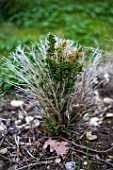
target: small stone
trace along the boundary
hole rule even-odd
[[[3,155],[7,153],[8,149],[7,151],[7,148],[4,148],[0,150],[0,154],[4,154]]]
[[[21,112],[19,112],[18,117],[21,121],[22,120],[24,119],[23,113]]]
[[[113,104],[113,99],[106,97],[105,99],[104,97],[104,102],[107,104]]]
[[[42,116],[36,115],[35,118],[38,118],[36,119],[42,120]]]
[[[97,139],[97,135],[92,135],[92,133],[93,132],[90,131],[86,132],[86,138],[91,141],[92,141]]]
[[[85,165],[87,165],[87,161],[86,161],[82,163]]]
[[[98,117],[94,117],[90,119],[89,122],[89,126],[91,126],[98,127],[99,125],[99,121],[98,123],[99,119]]]
[[[46,168],[48,169],[46,170],[50,170],[51,168],[49,164]]]
[[[15,123],[17,125],[21,124],[22,122],[20,119],[18,120],[16,120]]]
[[[33,127],[35,128],[40,126],[40,121],[38,119],[34,119],[36,120],[33,120]]]
[[[106,72],[104,75],[104,77],[107,83],[108,81],[109,83],[110,78],[110,74]]]
[[[103,122],[102,120],[99,120],[98,124],[99,123],[100,126]]]
[[[24,101],[18,100],[12,100],[10,103],[11,106],[15,107],[19,107],[23,105],[24,103]]]
[[[86,159],[86,157],[87,156],[83,155],[83,159]]]
[[[32,122],[34,118],[35,117],[29,116],[28,115],[25,119],[26,123],[28,124]]]
[[[106,113],[105,117],[109,118],[113,117],[113,113]]]
[[[109,157],[109,159],[113,160],[113,156],[111,155],[107,156]]]
[[[98,85],[99,83],[99,81],[97,77],[96,78],[95,77],[93,81],[95,85]]]
[[[94,91],[95,99],[96,101],[100,102],[101,100],[101,98],[100,98],[98,90],[96,90]]]
[[[75,162],[67,162],[65,165],[66,170],[75,170],[76,166]]]
[[[61,159],[60,158],[56,158],[55,160],[55,164],[59,164],[61,161]]]

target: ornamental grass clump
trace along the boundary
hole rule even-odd
[[[60,39],[51,33],[49,33],[47,38],[44,42],[40,41],[37,48],[33,44],[32,49],[26,48],[22,48],[21,46],[17,47],[16,53],[12,53],[10,57],[13,59],[5,59],[6,65],[13,74],[8,76],[11,78],[6,81],[13,85],[26,92],[32,97],[39,101],[40,105],[43,109],[47,126],[49,130],[52,135],[57,135],[65,129],[70,127],[78,123],[84,116],[87,111],[86,111],[92,103],[93,85],[93,81],[97,74],[96,70],[101,53],[97,50],[92,54],[95,55],[95,59],[90,61],[89,64],[85,64],[84,59],[84,53],[82,49],[78,44],[74,46],[72,41]],[[22,83],[15,83],[15,81],[10,81],[10,79],[17,80]]]

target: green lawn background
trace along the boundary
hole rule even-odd
[[[93,0],[63,0],[61,1],[55,0],[9,0],[11,1],[5,0],[1,0],[1,7],[0,20],[1,24],[0,29],[0,56],[8,56],[10,51],[14,51],[17,45],[22,44],[26,44],[30,45],[32,43],[38,42],[40,38],[44,38],[48,32],[52,32],[59,36],[63,36],[67,39],[71,39],[79,43],[84,46],[99,47],[104,50],[112,50],[112,43],[111,39],[113,38],[113,5],[112,0],[99,0],[101,1]]]

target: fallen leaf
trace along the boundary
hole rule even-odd
[[[62,156],[63,160],[64,159],[69,149],[68,144],[69,146],[68,142],[62,141],[54,140],[51,138],[50,138],[44,143],[43,148],[46,149],[47,149],[48,146],[50,146],[50,152],[54,152],[54,151],[58,154],[56,155]]]
[[[68,143],[64,141],[60,141],[62,142],[56,142],[54,148],[57,154],[57,155],[61,155],[63,157],[66,155],[69,148],[67,147]]]

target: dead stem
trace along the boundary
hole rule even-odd
[[[87,149],[88,150],[92,152],[99,153],[106,153],[111,151],[112,149],[113,151],[113,147],[110,148],[106,150],[101,151],[103,150],[97,150],[87,147],[83,145],[77,144],[74,142],[66,139],[62,137],[58,137],[58,138],[68,142],[69,143],[73,145],[78,148],[85,150]]]
[[[102,162],[106,163],[107,164],[112,167],[113,167],[113,163],[108,162],[108,161],[101,158],[97,157],[97,155],[95,155],[88,153],[88,156],[94,158],[99,161]],[[81,150],[72,149],[82,154],[87,155],[87,153]]]
[[[26,168],[30,168],[37,165],[46,165],[53,162],[53,160],[48,160],[50,161],[42,161],[34,163],[29,164],[22,167],[15,169],[17,170],[21,170]]]

